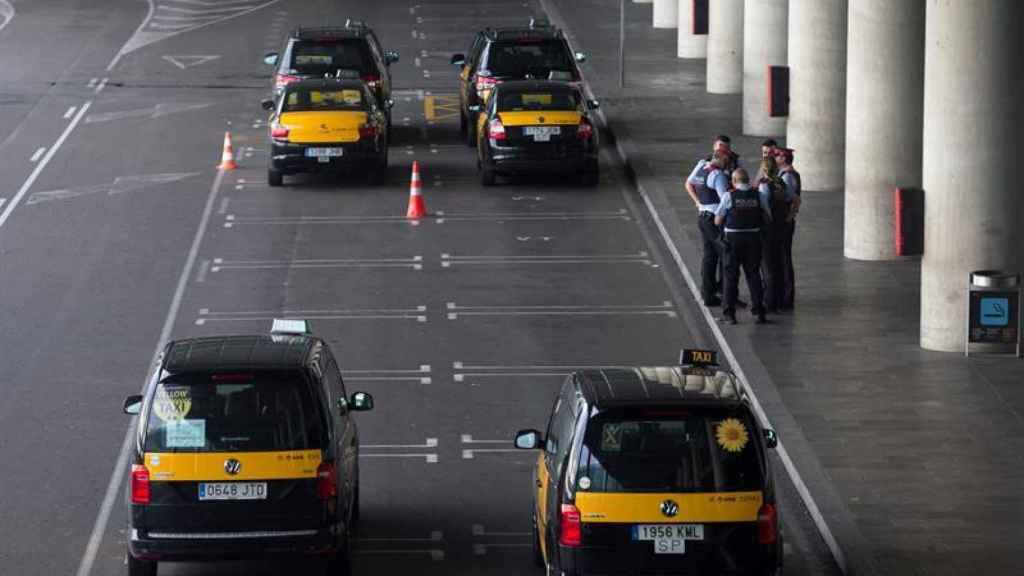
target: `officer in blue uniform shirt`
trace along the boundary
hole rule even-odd
[[[751,188],[749,174],[743,168],[737,168],[731,176],[734,189],[722,195],[715,217],[715,225],[724,226],[724,236],[728,247],[725,253],[725,272],[723,317],[731,324],[737,324],[735,313],[738,296],[739,275],[741,267],[751,296],[751,312],[756,315],[758,324],[764,324],[766,320],[763,298],[763,285],[760,272],[761,250],[761,229],[771,221],[771,211],[766,194]]]
[[[701,268],[701,295],[705,306],[718,306],[722,301],[717,297],[718,287],[717,274],[721,257],[720,244],[721,230],[715,223],[715,215],[719,207],[720,197],[728,190],[728,178],[725,171],[729,162],[728,154],[717,151],[709,161],[701,160],[685,183],[687,191],[698,210],[698,226],[703,242],[703,250]]]
[[[789,217],[782,240],[782,261],[783,287],[780,308],[784,310],[793,310],[795,302],[795,271],[792,256],[792,252],[796,223],[796,217],[801,205],[802,182],[799,172],[793,167],[794,151],[788,148],[776,148],[775,155],[780,175],[786,189],[787,199],[791,199]]]

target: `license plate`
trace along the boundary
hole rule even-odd
[[[551,135],[560,135],[561,131],[559,126],[528,126],[524,128],[524,135],[533,137],[534,141],[539,142],[543,142],[550,141]]]
[[[224,500],[263,500],[267,498],[267,482],[236,482],[232,483],[199,483],[198,499],[201,501]]]
[[[636,525],[632,527],[632,541],[649,541],[654,543],[654,554],[685,554],[687,540],[700,541],[704,539],[704,526],[700,524],[672,524],[670,525]]]
[[[344,150],[343,148],[307,148],[305,152],[307,157],[327,158],[343,156]]]

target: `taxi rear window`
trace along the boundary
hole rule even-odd
[[[166,380],[158,384],[150,403],[146,432],[145,451],[150,452],[215,452],[284,451],[323,448],[325,430],[321,413],[308,385],[296,373],[275,373],[271,374],[213,374]]]
[[[706,492],[751,491],[764,489],[760,457],[749,418],[741,413],[723,412],[710,415],[652,415],[636,414],[625,417],[599,417],[588,424],[578,469],[577,485],[593,492]]]
[[[365,41],[351,39],[349,40],[340,40],[309,42],[297,42],[292,46],[290,67],[293,73],[318,76],[326,74],[332,74],[339,69],[346,70],[356,70],[363,74],[375,73],[374,64]]]
[[[356,88],[324,89],[298,89],[290,91],[286,94],[282,112],[325,111],[342,111],[346,110],[357,111],[366,110],[366,100],[362,90]]]
[[[578,106],[577,96],[573,92],[565,91],[534,91],[532,92],[524,92],[504,93],[499,96],[498,111],[560,110],[575,110]]]
[[[561,40],[529,39],[530,38],[507,42],[495,42],[488,49],[484,69],[492,75],[522,78],[528,76],[539,79],[563,79],[566,73],[573,74],[574,66],[565,44]],[[556,72],[553,78],[551,72]]]

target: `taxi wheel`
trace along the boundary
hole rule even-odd
[[[156,576],[157,572],[157,563],[153,561],[148,561],[137,559],[128,552],[127,558],[128,562],[128,572],[129,576]]]
[[[283,185],[283,174],[279,171],[268,169],[268,185],[272,187],[279,187]]]
[[[459,132],[461,138],[465,139],[467,135],[468,123],[465,115],[460,112],[459,119],[460,119]]]
[[[468,119],[466,120],[467,126],[464,134],[466,145],[472,148],[477,146],[477,132],[475,123]]]

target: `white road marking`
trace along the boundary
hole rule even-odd
[[[174,114],[199,110],[207,108],[213,105],[213,103],[200,103],[192,104],[170,103],[161,103],[151,107],[147,108],[92,114],[85,119],[85,123],[89,124],[133,118],[152,119],[156,119]]]
[[[411,258],[374,259],[329,259],[265,260],[229,260],[217,259],[217,264],[211,271],[215,273],[224,270],[316,269],[341,268],[410,268],[416,270],[422,270],[422,256],[415,256]]]
[[[370,454],[360,453],[359,458],[394,458],[398,459],[423,458],[426,463],[438,463],[438,455],[434,453],[421,454],[417,453],[393,454],[386,453],[378,454]]]
[[[462,460],[475,459],[477,454],[492,453],[502,453],[523,452],[516,448],[504,448],[500,449],[496,448],[488,448],[486,449],[466,449],[462,450]]]
[[[232,225],[322,225],[331,224],[335,225],[344,224],[371,224],[410,223],[404,216],[312,216],[290,217],[242,217],[230,214],[226,218]]]
[[[357,541],[370,543],[377,542],[413,543],[414,542],[439,542],[443,541],[443,532],[439,530],[435,530],[430,532],[429,536],[425,538],[406,538],[394,537],[390,538],[380,537],[374,537],[358,538]]]
[[[142,175],[117,177],[112,183],[90,186],[84,186],[75,188],[38,192],[31,194],[25,204],[29,205],[49,201],[66,199],[81,196],[106,192],[110,196],[126,192],[138,190],[153,186],[175,182],[198,176],[199,172],[193,173],[177,173]]]
[[[553,264],[557,265],[576,264],[641,264],[649,267],[652,263],[647,252],[641,251],[635,254],[581,255],[532,255],[510,256],[489,256],[485,255],[475,256],[454,256],[443,253],[441,265],[446,268],[456,265],[536,265]],[[516,237],[521,242],[528,241],[530,237],[523,239]]]
[[[445,554],[443,550],[434,549],[424,550],[404,550],[400,549],[390,550],[374,550],[356,549],[355,554],[363,556],[417,556],[427,554],[432,560],[436,562],[444,560]]]
[[[204,283],[208,272],[210,267],[210,260],[206,259],[201,261],[196,277],[196,283]]]
[[[484,526],[480,524],[472,524],[471,531],[474,536],[505,537],[515,538],[520,537],[531,537],[532,533],[527,531],[525,532],[490,532],[486,531]]]
[[[417,37],[417,32],[414,28],[411,32],[411,35],[413,39],[416,39]]]
[[[0,216],[0,228],[4,225],[13,211],[20,203],[22,199],[57,152],[78,124],[93,102],[91,101],[85,103],[55,142],[37,164],[26,180],[15,195],[7,204]]]
[[[472,435],[468,434],[461,434],[461,443],[466,444],[509,444],[511,440],[483,440],[473,439]]]
[[[394,444],[386,445],[388,444],[371,445],[361,444],[360,449],[403,449],[426,448],[433,448],[437,447],[439,443],[437,438],[426,438],[425,443],[423,444]]]
[[[217,213],[221,215],[226,214],[230,201],[230,197],[224,197],[221,201],[220,206]]]
[[[217,171],[188,255],[179,278],[153,354],[147,368],[147,380],[150,371],[157,363],[159,357],[170,336],[193,268],[197,259],[200,246],[209,222],[225,172]],[[118,494],[122,488],[121,483],[127,467],[135,421],[134,416],[125,432],[125,437],[110,477],[106,492],[80,563],[75,576],[90,576],[94,562]],[[76,120],[87,110],[90,103],[86,103]]]
[[[90,89],[93,89],[96,85],[99,80],[99,78],[93,77],[88,82],[86,86]]]
[[[222,55],[210,54],[204,55],[163,55],[162,59],[174,65],[182,70],[198,66],[211,61],[221,58]]]
[[[6,198],[0,198],[0,208],[4,207],[3,206],[6,202]]]
[[[47,147],[43,146],[37,149],[30,158],[30,162],[34,163],[38,161],[46,151]]]
[[[528,212],[496,213],[459,213],[447,214],[442,218],[435,219],[439,224],[448,221],[471,222],[490,221],[504,222],[509,221],[599,221],[606,220],[613,221],[617,220],[630,221],[631,217],[624,208],[617,211],[575,212],[546,212],[542,211]]]
[[[530,543],[511,543],[506,542],[502,543],[488,543],[484,544],[478,543],[473,543],[473,555],[482,556],[486,555],[489,549],[498,548],[504,548],[508,549],[515,548],[529,548],[533,545]]]
[[[671,303],[666,302],[661,305],[650,306],[640,305],[571,305],[531,306],[458,306],[453,303],[448,303],[447,307],[449,311],[446,316],[450,320],[455,320],[465,316],[505,316],[514,317],[547,316],[662,316],[674,319],[677,315]]]
[[[106,87],[109,80],[108,78],[104,77],[95,88],[94,91],[95,94],[98,94],[103,91],[105,87]]]
[[[417,68],[421,67],[421,60],[419,57],[415,57],[417,58],[414,58],[414,64]]]
[[[216,312],[204,308],[199,311],[199,318],[195,320],[195,325],[201,326],[209,323],[222,322],[256,322],[265,323],[282,316],[312,320],[413,320],[419,322],[427,322],[426,306],[420,306],[410,309],[345,309],[323,310],[260,310],[256,311]]]
[[[432,378],[428,375],[432,372],[430,365],[421,365],[418,370],[343,370],[342,372],[344,379],[351,382],[370,381],[414,381],[424,385],[431,384]]]
[[[63,119],[70,119],[75,113],[77,109],[77,106],[71,106],[65,113],[63,117]]]
[[[0,30],[6,27],[15,16],[16,12],[12,4],[7,0],[0,0]]]

